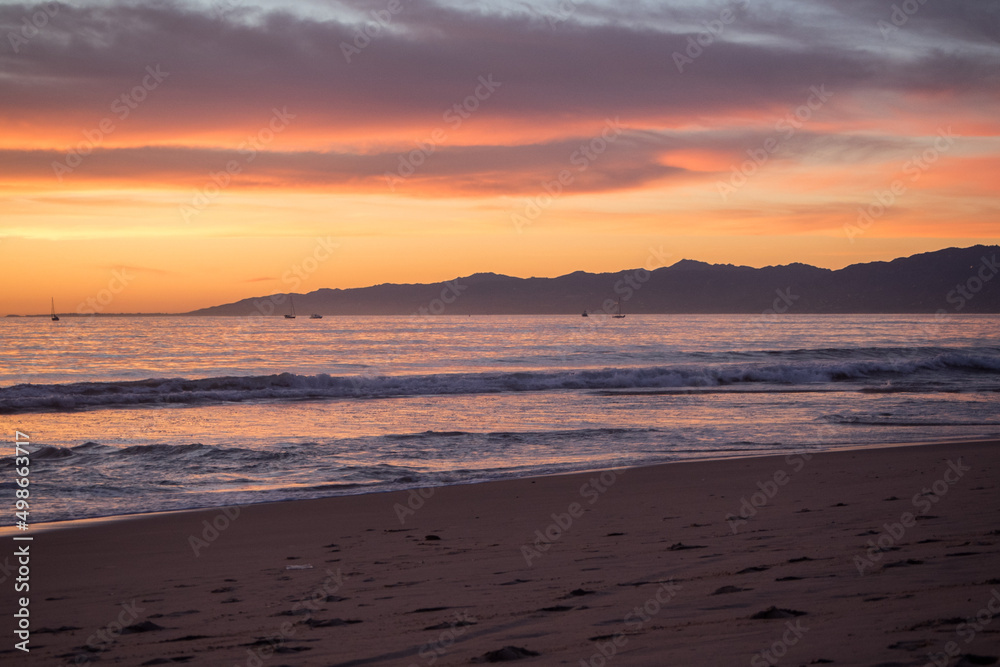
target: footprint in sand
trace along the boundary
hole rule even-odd
[[[970,667],[984,665],[996,665],[999,659],[995,656],[984,656],[972,654],[965,654],[959,657],[959,660],[954,667]]]
[[[475,622],[458,619],[454,621],[447,621],[432,625],[424,628],[425,631],[440,630],[445,630],[457,627],[462,627],[476,625]]]
[[[595,594],[595,591],[580,588],[569,591],[571,592],[562,598],[565,599],[574,597],[578,597]]]
[[[785,619],[806,615],[806,612],[795,610],[780,608],[772,606],[765,610],[751,615],[750,619],[756,620]]]
[[[57,634],[65,632],[70,632],[80,630],[81,628],[73,626],[61,626],[57,628],[51,628],[45,627],[32,631],[36,634],[45,634],[49,633],[53,634]]]
[[[531,580],[516,579],[509,581],[500,583],[495,585],[504,586],[515,585],[525,583],[530,583]]]
[[[914,565],[919,565],[924,564],[924,561],[916,559],[908,559],[905,561],[896,561],[883,565],[882,570],[887,569],[899,567],[904,567]]]
[[[178,611],[165,614],[154,614],[149,616],[150,619],[155,618],[173,618],[188,615],[202,613],[198,610],[191,609],[193,610]]]
[[[933,644],[926,640],[910,640],[908,641],[898,641],[888,646],[889,649],[894,649],[910,651],[916,651]]]
[[[310,618],[301,623],[313,628],[340,627],[338,626],[357,624],[362,623],[362,620],[354,619],[343,619],[337,618],[322,620]]]
[[[121,635],[141,633],[163,630],[165,628],[147,620],[139,623],[124,627],[121,631]]]
[[[727,585],[719,588],[714,591],[711,595],[718,595],[749,591],[754,590],[750,588],[743,588],[731,585]]]
[[[492,663],[517,660],[541,655],[539,653],[525,648],[513,646],[508,646],[494,651],[489,651],[478,658],[474,658],[469,662],[478,663]]]
[[[922,622],[914,625],[907,629],[910,631],[919,630],[927,628],[935,628],[947,625],[958,625],[965,622],[965,619],[961,617],[946,617]]]
[[[170,639],[163,640],[159,643],[173,643],[178,642],[193,641],[205,639],[212,639],[215,637],[204,635],[187,635],[181,637]]]

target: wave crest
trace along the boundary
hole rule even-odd
[[[840,359],[818,358],[804,359],[792,352],[783,362],[733,363],[575,370],[466,373],[395,376],[348,376],[281,374],[261,376],[230,376],[199,379],[160,378],[132,381],[59,384],[26,384],[0,389],[0,413],[9,413],[169,404],[198,404],[268,400],[361,399],[440,394],[471,394],[559,390],[581,390],[697,388],[756,383],[806,385],[870,379],[896,380],[918,373],[1000,373],[1000,354],[935,350],[908,356],[888,354],[882,359],[869,357]]]

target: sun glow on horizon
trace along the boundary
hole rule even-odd
[[[650,244],[669,248],[673,257],[756,266],[801,262],[829,268],[955,246],[1000,242],[1000,207],[996,192],[1000,166],[1000,48],[975,31],[977,19],[945,7],[920,12],[889,41],[860,7],[808,6],[780,0],[786,15],[748,6],[690,62],[676,59],[715,11],[689,0],[629,9],[599,2],[561,17],[496,2],[471,11],[456,2],[408,4],[380,34],[348,53],[369,13],[360,6],[178,3],[144,9],[116,1],[60,7],[60,17],[0,58],[0,120],[0,259],[6,266],[0,311],[34,313],[55,293],[75,302],[100,289],[114,267],[133,267],[137,275],[108,307],[115,311],[183,311],[254,295],[257,289],[287,290],[280,277],[321,239],[336,239],[341,250],[303,282],[306,287],[357,287],[385,282],[434,282],[481,271],[547,277],[578,271],[616,271],[639,265]],[[19,31],[24,8],[0,3],[0,28]]]

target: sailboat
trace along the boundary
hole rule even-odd
[[[614,314],[612,317],[616,319],[625,318],[625,314],[622,313],[621,304],[621,299],[619,298],[617,302],[617,314]]]
[[[56,315],[54,308],[54,298],[53,296],[52,301],[51,320],[54,321],[59,321],[60,319],[58,315]]]
[[[295,319],[296,317],[294,307],[294,303],[292,299],[291,295],[289,295],[291,312],[289,314],[285,314],[283,318],[290,319]]]

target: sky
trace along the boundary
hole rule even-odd
[[[433,282],[484,271],[527,277],[663,266],[684,259],[757,266],[802,262],[830,268],[1000,240],[1000,3],[968,0],[820,0],[455,2],[421,0],[142,2],[107,1],[0,5],[0,314],[46,312],[52,297],[62,312],[181,312],[258,295],[394,283]]]

